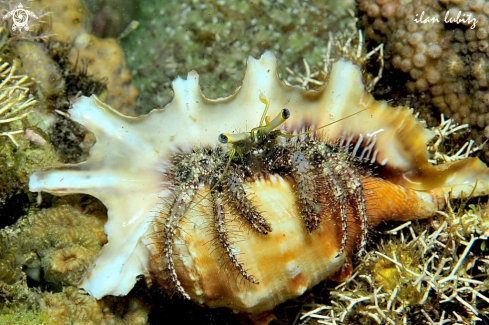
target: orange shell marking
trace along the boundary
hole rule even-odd
[[[248,184],[248,189],[255,194],[256,203],[264,211],[263,215],[272,225],[273,231],[266,235],[255,232],[230,213],[228,213],[227,224],[236,249],[240,251],[239,257],[248,271],[260,280],[260,284],[252,284],[242,278],[227,260],[215,239],[212,224],[213,217],[208,210],[209,202],[202,202],[197,209],[189,211],[179,230],[178,239],[175,243],[177,272],[183,286],[192,299],[211,307],[219,307],[226,306],[240,311],[257,312],[271,309],[276,305],[288,299],[299,296],[311,287],[336,272],[344,262],[345,256],[335,257],[340,248],[341,230],[333,219],[326,217],[320,228],[310,234],[306,231],[297,206],[293,184],[277,176],[270,180],[262,180]],[[168,282],[160,276],[166,272],[166,264],[158,256],[162,248],[150,245],[150,250],[157,255],[151,259],[150,273],[154,273],[162,286],[167,286]]]
[[[320,227],[311,233],[305,231],[292,183],[276,175],[272,179],[262,180],[247,184],[248,190],[254,193],[255,204],[264,210],[264,216],[272,225],[273,231],[266,235],[259,234],[250,230],[248,226],[238,219],[232,213],[228,213],[227,228],[234,230],[233,242],[240,253],[239,257],[249,272],[261,280],[259,285],[251,284],[243,279],[229,263],[216,241],[212,226],[213,218],[209,211],[210,203],[205,200],[194,210],[188,211],[185,219],[180,226],[177,238],[174,242],[177,272],[182,285],[193,300],[211,307],[227,307],[237,310],[249,312],[259,312],[269,310],[288,299],[297,297],[316,284],[337,272],[345,261],[346,255],[336,256],[340,249],[341,229],[337,212],[329,211],[325,213]],[[373,225],[384,220],[407,220],[430,217],[445,204],[444,197],[440,191],[417,191],[404,188],[379,178],[369,177],[362,180],[369,217]],[[166,273],[166,264],[161,256],[162,247],[156,243],[149,246],[154,256],[150,260],[150,271],[160,286],[172,290],[167,278],[161,275]],[[351,222],[350,235],[358,241],[361,230],[352,208],[348,207],[348,215]],[[207,190],[200,194],[205,195]],[[157,233],[162,230],[157,228]]]

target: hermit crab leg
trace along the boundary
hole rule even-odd
[[[231,262],[234,266],[244,278],[250,282],[255,284],[259,284],[259,281],[245,270],[243,266],[243,263],[239,262],[234,249],[229,241],[229,240],[225,226],[225,215],[223,199],[224,195],[222,192],[215,190],[211,191],[211,196],[213,208],[214,221],[218,239],[222,246],[225,250]]]
[[[187,299],[191,299],[185,291],[179,280],[175,270],[173,259],[173,249],[172,244],[176,226],[184,215],[187,210],[188,206],[192,200],[194,193],[192,189],[188,188],[184,190],[176,197],[168,215],[164,223],[164,248],[163,252],[167,261],[167,266],[170,277],[170,279],[174,286],[181,295]]]
[[[336,171],[338,175],[346,186],[347,192],[349,194],[350,200],[353,199],[356,204],[357,216],[360,220],[361,228],[361,240],[358,253],[359,255],[363,255],[365,252],[365,247],[367,242],[368,232],[368,217],[365,199],[363,192],[363,188],[362,183],[360,177],[351,164],[349,164],[342,160],[338,160],[338,163],[334,170]]]
[[[305,223],[307,231],[310,232],[314,230],[319,226],[321,219],[320,217],[322,208],[316,199],[317,187],[317,178],[318,176],[310,162],[303,154],[297,151],[293,155],[292,160],[292,173],[296,186],[296,192],[299,199],[299,203],[301,207],[301,213]]]
[[[246,192],[242,184],[244,179],[243,173],[237,168],[231,167],[227,176],[224,186],[227,196],[229,196],[229,202],[235,211],[240,215],[257,231],[263,234],[267,234],[272,231],[272,227],[258,211],[251,201],[247,196]]]
[[[327,186],[335,198],[335,203],[339,206],[340,212],[340,218],[342,230],[342,238],[339,251],[337,257],[343,254],[346,248],[348,240],[348,222],[346,206],[346,191],[341,182],[338,182],[330,165],[326,160],[318,167],[321,171],[323,177],[322,177]]]

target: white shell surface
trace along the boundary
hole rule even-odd
[[[286,86],[276,75],[276,58],[271,52],[267,52],[258,60],[249,58],[243,83],[239,90],[229,97],[211,101],[203,96],[198,85],[198,73],[190,72],[185,80],[178,78],[173,84],[175,95],[173,101],[161,110],[154,110],[150,114],[136,118],[125,117],[93,97],[80,97],[69,112],[72,119],[94,133],[97,141],[91,150],[89,159],[83,163],[35,172],[29,180],[30,191],[47,191],[55,194],[86,193],[99,198],[108,208],[109,218],[105,228],[109,240],[80,285],[98,299],[106,295],[125,295],[132,288],[138,275],[147,273],[149,258],[147,247],[141,240],[150,237],[153,229],[149,226],[157,215],[161,202],[172,198],[170,187],[162,174],[168,167],[170,157],[177,152],[187,152],[194,146],[219,146],[218,135],[222,133],[245,132],[258,125],[265,106],[258,100],[261,93],[270,103],[269,115],[273,117],[284,107],[290,108],[291,116],[283,126],[285,132],[293,133],[311,126],[318,127],[358,113],[321,131],[334,142],[342,138],[347,139],[361,135],[366,143],[375,143],[371,147],[373,160],[392,171],[389,177],[398,184],[415,189],[428,189],[438,186],[466,184],[464,188],[478,181],[478,189],[487,190],[488,172],[479,160],[466,160],[465,165],[455,164],[444,171],[438,171],[427,163],[426,142],[434,135],[414,119],[408,108],[393,109],[385,102],[377,102],[366,92],[362,83],[360,70],[351,63],[340,61],[334,65],[327,85],[317,92],[306,92],[297,87]]]

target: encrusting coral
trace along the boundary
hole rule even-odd
[[[392,0],[357,0],[360,19],[358,26],[364,30],[365,39],[372,47],[383,42],[385,49],[386,78],[382,81],[384,86],[391,89],[387,97],[405,98],[408,94],[415,95],[409,98],[409,104],[422,113],[420,117],[426,119],[431,126],[437,125],[436,120],[441,113],[459,123],[470,124],[472,128],[471,137],[479,144],[484,142],[489,131],[489,2],[481,0],[474,1],[464,0],[451,1],[445,0],[408,1]]]
[[[67,200],[73,205],[91,214],[83,213],[69,205],[62,205],[22,217],[15,226],[0,229],[0,322],[4,319],[8,319],[10,313],[18,312],[23,308],[22,312],[36,319],[42,319],[48,324],[70,324],[74,322],[86,324],[147,324],[148,307],[141,296],[134,296],[122,298],[109,298],[98,301],[81,290],[75,287],[89,265],[106,241],[106,236],[103,231],[104,215],[99,213],[101,207],[96,203],[86,203]],[[12,311],[1,310],[9,306]]]
[[[23,258],[19,256],[21,265],[27,268],[27,274],[35,281],[41,281],[41,268],[45,280],[53,284],[76,285],[91,261],[106,241],[106,237],[103,231],[103,221],[83,214],[67,205],[54,208],[44,209],[35,214],[29,215],[20,219],[13,230],[5,229],[3,235],[14,231],[15,237],[9,234],[9,239],[18,245],[17,249]]]
[[[148,321],[148,306],[142,299],[133,297],[117,298],[111,297],[98,301],[81,290],[75,287],[67,286],[59,293],[46,293],[42,298],[41,309],[43,314],[47,314],[52,324],[70,325],[71,324],[104,325],[145,325]]]

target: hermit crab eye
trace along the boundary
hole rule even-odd
[[[282,116],[283,120],[287,120],[290,116],[291,114],[289,109],[285,108],[283,109],[282,110]]]
[[[221,133],[218,137],[219,142],[220,142],[224,144],[226,144],[230,142],[230,138],[225,134]]]

